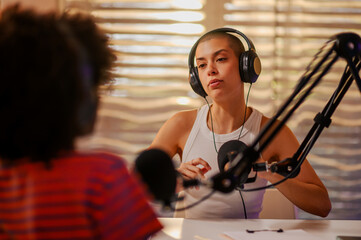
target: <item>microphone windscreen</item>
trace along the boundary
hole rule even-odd
[[[242,152],[247,148],[246,144],[241,141],[236,140],[232,140],[227,142],[226,142],[219,148],[217,159],[220,172],[223,172],[225,166],[229,161],[234,159],[238,153]]]
[[[164,203],[168,205],[175,194],[177,174],[171,158],[167,153],[159,149],[150,149],[144,151],[136,158],[135,163],[135,171],[140,175],[143,182],[144,182],[155,199]]]

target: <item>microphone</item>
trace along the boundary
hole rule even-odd
[[[241,154],[248,148],[246,144],[241,141],[237,140],[231,140],[224,143],[219,149],[217,158],[218,162],[219,170],[223,176],[225,164],[230,163],[240,154]],[[237,178],[238,183],[238,187],[243,188],[243,183],[250,183],[255,181],[256,177],[249,178],[248,176],[252,168],[252,162],[248,159],[244,157],[242,164],[243,166],[239,176]],[[216,182],[218,186],[215,187],[220,191],[225,192],[231,191],[231,187],[226,187],[219,184],[218,179],[213,179],[213,182]]]
[[[247,183],[251,183],[256,181],[257,175],[253,177],[248,177],[252,169],[256,172],[261,171],[270,171],[286,177],[293,178],[299,174],[301,168],[296,168],[298,164],[298,161],[292,158],[288,158],[284,160],[270,164],[266,162],[258,163],[254,163],[257,159],[259,157],[255,150],[252,149],[242,142],[237,140],[232,140],[223,144],[219,150],[217,158],[220,173],[211,178],[211,188],[215,189],[218,191],[226,193],[230,192],[237,187],[243,189],[243,185]],[[228,162],[232,163],[232,161],[236,163],[230,165],[230,169],[226,171],[223,169]]]
[[[256,171],[265,171],[269,169],[273,172],[276,172],[284,176],[288,175],[296,167],[298,162],[290,158],[270,165],[266,163],[253,163],[250,159],[258,159],[255,157],[245,157],[243,161],[240,155],[252,156],[253,151],[242,142],[237,140],[233,140],[223,144],[220,149],[217,158],[220,170],[220,173],[215,175],[208,180],[204,182],[197,179],[186,180],[182,180],[183,187],[186,188],[193,186],[205,185],[219,192],[228,193],[234,190],[237,186],[241,186],[245,183],[254,182],[257,177],[247,178],[252,168]],[[141,179],[155,199],[161,202],[163,206],[172,209],[170,202],[177,201],[175,193],[178,173],[175,168],[172,160],[168,154],[162,150],[158,149],[151,149],[141,152],[135,161],[135,172],[139,174]],[[232,167],[228,170],[224,172],[224,167],[227,162],[231,162],[234,160],[238,167],[234,168]],[[299,170],[291,176],[292,178],[298,175]],[[237,174],[234,173],[239,170]]]
[[[220,148],[218,152],[217,159],[220,172],[223,172],[224,170],[225,165],[229,162],[233,162],[232,161],[237,155],[237,154],[242,152],[247,148],[246,144],[241,141],[235,140],[230,140],[232,141],[225,142]]]
[[[159,149],[151,149],[141,152],[135,161],[135,172],[139,173],[143,182],[148,188],[150,192],[156,200],[160,201],[164,206],[170,206],[171,201],[175,198],[175,194],[177,178],[177,173],[175,169],[174,165],[169,155],[163,151]]]
[[[139,174],[143,183],[147,186],[149,191],[157,201],[159,201],[166,210],[181,211],[185,209],[175,209],[170,203],[184,199],[176,196],[176,192],[177,178],[179,175],[175,168],[172,160],[168,154],[162,150],[158,149],[150,149],[144,151],[136,158],[134,171]],[[182,184],[184,188],[206,184],[197,179],[186,180],[182,178]],[[193,206],[193,205],[186,207],[188,208]]]

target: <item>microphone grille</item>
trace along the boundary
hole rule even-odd
[[[139,173],[143,182],[146,184],[149,190],[153,195],[155,199],[169,204],[171,198],[175,195],[176,181],[176,171],[172,160],[169,155],[165,152],[159,149],[150,149],[142,152],[140,154],[135,161],[135,171]]]

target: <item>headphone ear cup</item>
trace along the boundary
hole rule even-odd
[[[200,81],[198,73],[198,69],[196,67],[192,67],[191,69],[190,67],[190,75],[189,82],[194,92],[203,97],[204,99],[207,95],[207,94],[202,86],[201,82]]]
[[[249,50],[242,53],[241,52],[240,59],[240,73],[241,79],[243,82],[250,83],[255,83],[257,80],[261,72],[261,63],[259,58],[255,51],[251,50]]]

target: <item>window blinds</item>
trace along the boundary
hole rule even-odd
[[[139,152],[149,145],[162,124],[177,111],[200,107],[205,102],[192,91],[188,83],[187,55],[191,47],[201,34],[214,28],[226,26],[235,28],[245,33],[254,43],[262,62],[262,74],[251,90],[250,104],[270,117],[290,94],[315,54],[332,35],[342,32],[351,31],[361,35],[361,1],[357,0],[228,0],[145,0],[141,1],[101,0],[76,1],[64,0],[65,10],[89,12],[95,16],[99,25],[108,33],[118,57],[113,91],[103,93],[96,131],[94,135],[80,142],[80,146],[88,148],[104,148],[117,152],[131,162]],[[354,83],[334,114],[330,128],[326,128],[309,155],[308,159],[328,189],[333,205],[329,218],[336,219],[361,219],[361,95]],[[339,60],[307,100],[296,112],[288,124],[301,142],[312,125],[314,116],[322,109],[337,86],[345,66],[345,61]],[[300,218],[315,218],[301,211]]]

